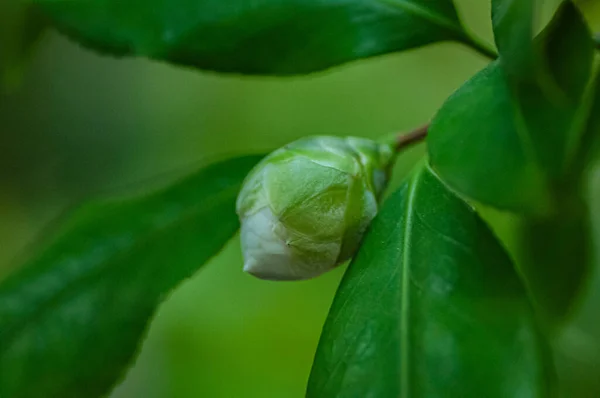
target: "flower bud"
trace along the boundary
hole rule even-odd
[[[273,152],[261,161],[248,175],[237,199],[237,210],[241,223],[241,241],[244,260],[244,270],[262,279],[275,280],[296,280],[307,279],[320,275],[353,256],[357,250],[364,232],[377,213],[378,199],[387,183],[393,152],[390,146],[362,138],[317,136],[304,138],[289,144]]]

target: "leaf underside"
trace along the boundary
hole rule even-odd
[[[264,0],[251,2],[243,0],[101,0],[74,1],[70,0],[35,0],[53,21],[57,28],[88,47],[116,55],[142,56],[208,70],[246,74],[289,75],[309,73],[358,59],[409,49],[444,40],[463,39],[465,35],[451,0]]]

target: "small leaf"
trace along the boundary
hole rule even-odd
[[[471,208],[451,192],[426,168],[421,168],[388,199],[374,221],[361,249],[348,269],[337,292],[322,334],[308,386],[308,398],[332,397],[465,397],[549,397],[552,372],[546,345],[538,332],[527,296],[508,256],[485,224]]]
[[[36,7],[18,0],[5,0],[0,5],[0,85],[9,86],[9,87],[19,80],[24,65],[29,57],[31,50],[44,32],[47,26],[46,22]]]
[[[265,0],[257,1],[235,0],[91,0],[83,1],[61,0],[33,0],[44,8],[59,29],[89,47],[117,55],[142,56],[215,71],[250,74],[289,75],[313,72],[358,59],[396,51],[405,50],[444,40],[465,40],[466,36],[451,0]]]
[[[499,53],[503,60],[504,65],[511,74],[518,76],[523,75],[528,76],[533,72],[534,60],[534,53],[533,39],[535,7],[535,0],[492,0],[492,22],[495,40]]]
[[[236,231],[238,223],[235,213],[235,199],[244,177],[258,160],[257,156],[247,156],[211,165],[198,173],[156,194],[123,202],[117,201],[85,206],[75,213],[54,242],[31,260],[27,266],[0,285],[0,396],[15,398],[50,398],[83,397],[90,398],[102,396],[121,378],[134,357],[149,322],[158,305],[175,286],[191,275],[220,250]]]
[[[546,78],[533,80],[513,79],[504,72],[502,56],[471,79],[449,98],[435,117],[429,130],[428,145],[433,167],[451,186],[472,199],[501,208],[530,212],[549,212],[555,204],[551,194],[557,181],[564,177],[574,156],[572,152],[580,133],[576,130],[592,65],[593,49],[590,33],[582,17],[571,2],[566,2],[559,10],[554,20],[536,43],[544,59]]]
[[[517,254],[520,271],[527,282],[528,287],[540,316],[547,326],[552,327],[560,326],[573,311],[577,302],[580,297],[590,272],[591,234],[591,227],[589,223],[589,214],[583,204],[572,204],[571,209],[561,206],[561,214],[543,218],[527,218],[522,220],[521,231],[521,247]]]
[[[581,139],[575,166],[575,172],[579,171],[584,171],[594,163],[600,155],[600,68],[595,73],[595,78],[591,92],[590,98],[591,104],[588,119],[585,124],[585,128]]]

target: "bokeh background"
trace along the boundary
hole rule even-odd
[[[52,32],[45,35],[19,83],[5,87],[0,96],[0,278],[18,267],[68,214],[69,208],[87,199],[150,190],[195,170],[211,160],[242,153],[267,151],[302,136],[314,134],[353,135],[377,138],[395,131],[409,130],[429,120],[448,95],[488,62],[475,52],[456,44],[444,43],[409,52],[362,61],[306,77],[278,79],[217,75],[141,59],[118,59],[97,55]],[[264,282],[243,273],[239,242],[236,236],[221,254],[171,294],[156,316],[134,366],[111,397],[115,398],[260,397],[302,397],[322,326],[344,267],[311,281],[287,283]],[[557,362],[567,397],[600,397],[600,282],[595,275],[575,322],[558,344]],[[467,0],[456,2],[464,20],[476,32],[490,42],[489,1]],[[424,150],[419,146],[403,155],[395,171],[395,186]],[[593,177],[590,191],[596,217],[596,227],[600,226],[600,177]],[[488,216],[510,247],[510,235],[505,215],[491,212]],[[596,1],[581,2],[597,30],[600,10]]]

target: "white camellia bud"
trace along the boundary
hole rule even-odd
[[[362,138],[317,136],[304,138],[289,144],[273,152],[261,161],[248,175],[237,199],[237,210],[241,223],[241,240],[245,271],[262,279],[275,280],[300,280],[314,277],[332,269],[355,254],[366,229],[378,211],[378,199],[388,181],[390,165],[393,157],[393,147]]]

